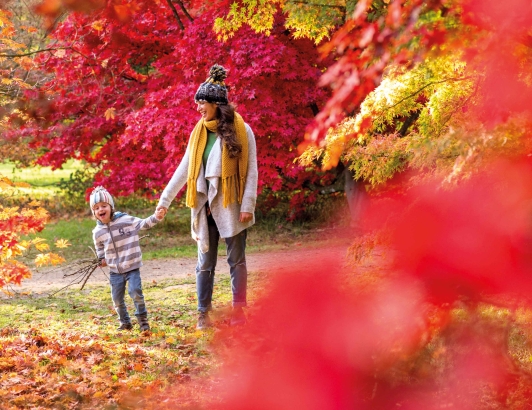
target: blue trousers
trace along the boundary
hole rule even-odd
[[[218,245],[220,237],[218,230],[215,224],[209,224],[209,251],[203,254],[198,248],[198,262],[196,268],[196,285],[198,301],[198,311],[202,312],[206,312],[212,309],[212,300],[215,270],[217,262]],[[232,304],[235,307],[242,307],[246,306],[247,279],[247,270],[245,254],[247,231],[245,230],[232,237],[224,239],[226,244],[227,252],[227,261],[230,267],[231,286],[233,299]]]
[[[134,303],[135,309],[135,316],[140,317],[147,316],[147,312],[144,299],[140,274],[140,269],[135,269],[124,274],[112,273],[110,275],[110,279],[111,293],[114,307],[119,317],[120,323],[131,323],[124,298],[125,297],[126,283],[128,286],[128,292]]]

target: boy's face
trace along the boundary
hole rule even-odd
[[[101,222],[105,224],[109,223],[111,219],[111,214],[112,210],[111,206],[107,203],[103,202],[99,202],[93,206],[93,209],[95,217]]]

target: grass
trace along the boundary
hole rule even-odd
[[[62,169],[53,171],[48,167],[37,167],[25,169],[18,169],[11,163],[0,163],[0,173],[15,181],[22,181],[31,184],[32,188],[18,188],[13,190],[0,192],[7,204],[25,203],[33,199],[41,201],[43,206],[51,213],[52,218],[43,231],[36,236],[46,239],[51,246],[57,239],[67,239],[72,245],[64,250],[51,249],[64,256],[67,261],[93,256],[89,247],[93,247],[92,232],[95,222],[86,203],[77,204],[77,210],[70,206],[71,199],[65,197],[57,185],[61,179],[68,179],[71,174],[82,167],[81,163],[71,160]],[[177,201],[171,207],[165,220],[155,227],[146,232],[147,236],[141,240],[144,258],[148,259],[182,257],[194,257],[198,251],[190,233],[190,211]],[[257,215],[257,224],[249,230],[248,241],[248,252],[258,252],[285,248],[294,243],[301,242],[323,241],[322,233],[316,231],[318,225],[310,223],[288,223],[284,220],[274,217]],[[150,201],[139,197],[132,196],[125,198],[116,198],[117,209],[138,217],[145,218],[152,214],[156,206],[156,201]],[[338,225],[347,224],[347,220],[339,220]],[[225,252],[221,246],[221,252]]]
[[[27,168],[17,168],[13,162],[6,162],[0,163],[0,173],[15,182],[24,182],[28,183],[34,187],[48,188],[52,189],[61,179],[68,179],[73,172],[81,168],[80,161],[70,160],[60,169],[52,170],[51,167],[44,167],[38,166]]]
[[[188,257],[195,257],[197,253],[197,246],[190,234],[190,210],[183,208],[171,209],[163,221],[151,229],[144,232],[140,235],[148,235],[141,239],[143,258],[147,260],[161,258]],[[324,236],[324,231],[310,225],[269,224],[258,221],[256,225],[250,228],[248,232],[247,249],[248,253],[271,251],[288,248],[295,244],[305,243],[306,246],[322,246],[326,242],[334,242],[337,238]],[[58,252],[68,261],[91,257],[92,253],[89,247],[93,248],[92,231],[95,225],[95,220],[91,217],[69,219],[53,221],[47,225],[43,231],[36,235],[47,240],[50,245],[60,238],[68,240],[73,245]],[[150,216],[150,210],[133,215],[140,217],[146,217]],[[224,245],[219,246],[221,254],[225,253]]]

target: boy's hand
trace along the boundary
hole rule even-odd
[[[155,210],[155,215],[158,220],[162,220],[165,216],[167,212],[167,208],[163,207],[157,207],[156,212]]]
[[[106,267],[107,265],[106,261],[104,260],[106,259],[101,259],[99,262],[99,266],[102,267]]]

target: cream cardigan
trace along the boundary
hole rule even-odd
[[[197,180],[197,189],[196,206],[191,209],[191,228],[192,238],[198,242],[198,246],[202,253],[207,253],[209,244],[208,229],[205,207],[207,200],[210,205],[211,212],[222,238],[229,238],[234,236],[255,223],[254,209],[256,205],[258,176],[256,146],[254,135],[249,125],[245,124],[248,143],[248,168],[242,204],[233,203],[224,208],[221,190],[221,160],[222,156],[221,141],[218,137],[209,155],[205,168],[201,167]],[[177,194],[186,184],[188,172],[190,140],[187,149],[178,167],[161,195],[158,205],[168,208]],[[253,214],[251,221],[244,223],[239,222],[240,211]],[[209,181],[208,189],[206,180]]]

